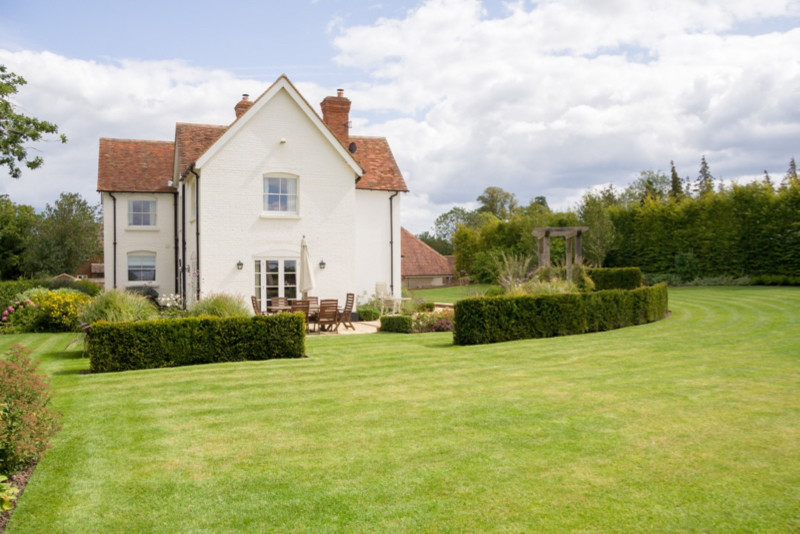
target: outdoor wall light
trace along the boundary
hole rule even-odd
[[[326,266],[324,259],[323,259],[319,261],[319,266],[321,270],[324,270]]]
[[[242,261],[238,261],[236,265],[237,269],[241,271],[242,270],[244,265]]]

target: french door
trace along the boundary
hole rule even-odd
[[[296,259],[256,259],[254,264],[255,270],[255,292],[260,309],[265,310],[267,300],[276,297],[285,297],[291,299],[297,298],[298,267],[300,262]]]

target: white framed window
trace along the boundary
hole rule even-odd
[[[298,178],[295,176],[265,176],[263,182],[263,211],[270,214],[275,214],[296,215],[298,212]]]
[[[266,307],[260,304],[274,297],[285,297],[291,299],[297,298],[297,289],[299,261],[295,259],[255,259],[255,294],[262,309]]]
[[[156,277],[156,256],[154,253],[139,252],[128,255],[128,281],[135,282],[140,282],[155,281]]]
[[[135,226],[151,227],[156,226],[157,209],[155,200],[129,200],[128,205],[128,226]]]

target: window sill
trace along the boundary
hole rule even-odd
[[[262,212],[260,216],[261,219],[274,219],[293,220],[297,220],[301,219],[300,215],[296,213],[267,212]]]
[[[124,229],[127,231],[138,232],[155,232],[160,230],[157,226],[128,226]]]

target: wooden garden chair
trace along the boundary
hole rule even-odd
[[[256,296],[251,296],[251,300],[253,308],[254,313],[257,317],[263,315],[259,305],[258,300]]]
[[[308,333],[309,329],[309,301],[304,299],[297,299],[292,301],[291,306],[291,312],[294,313],[299,312],[303,313],[305,326]]]
[[[346,296],[346,300],[344,308],[341,312],[339,318],[339,324],[343,324],[347,330],[349,328],[355,330],[355,328],[352,322],[352,315],[354,303],[354,294],[349,292]],[[338,323],[336,328],[338,331]]]
[[[320,301],[320,307],[317,321],[317,325],[320,332],[326,330],[338,333],[339,315],[337,299],[324,299]]]

